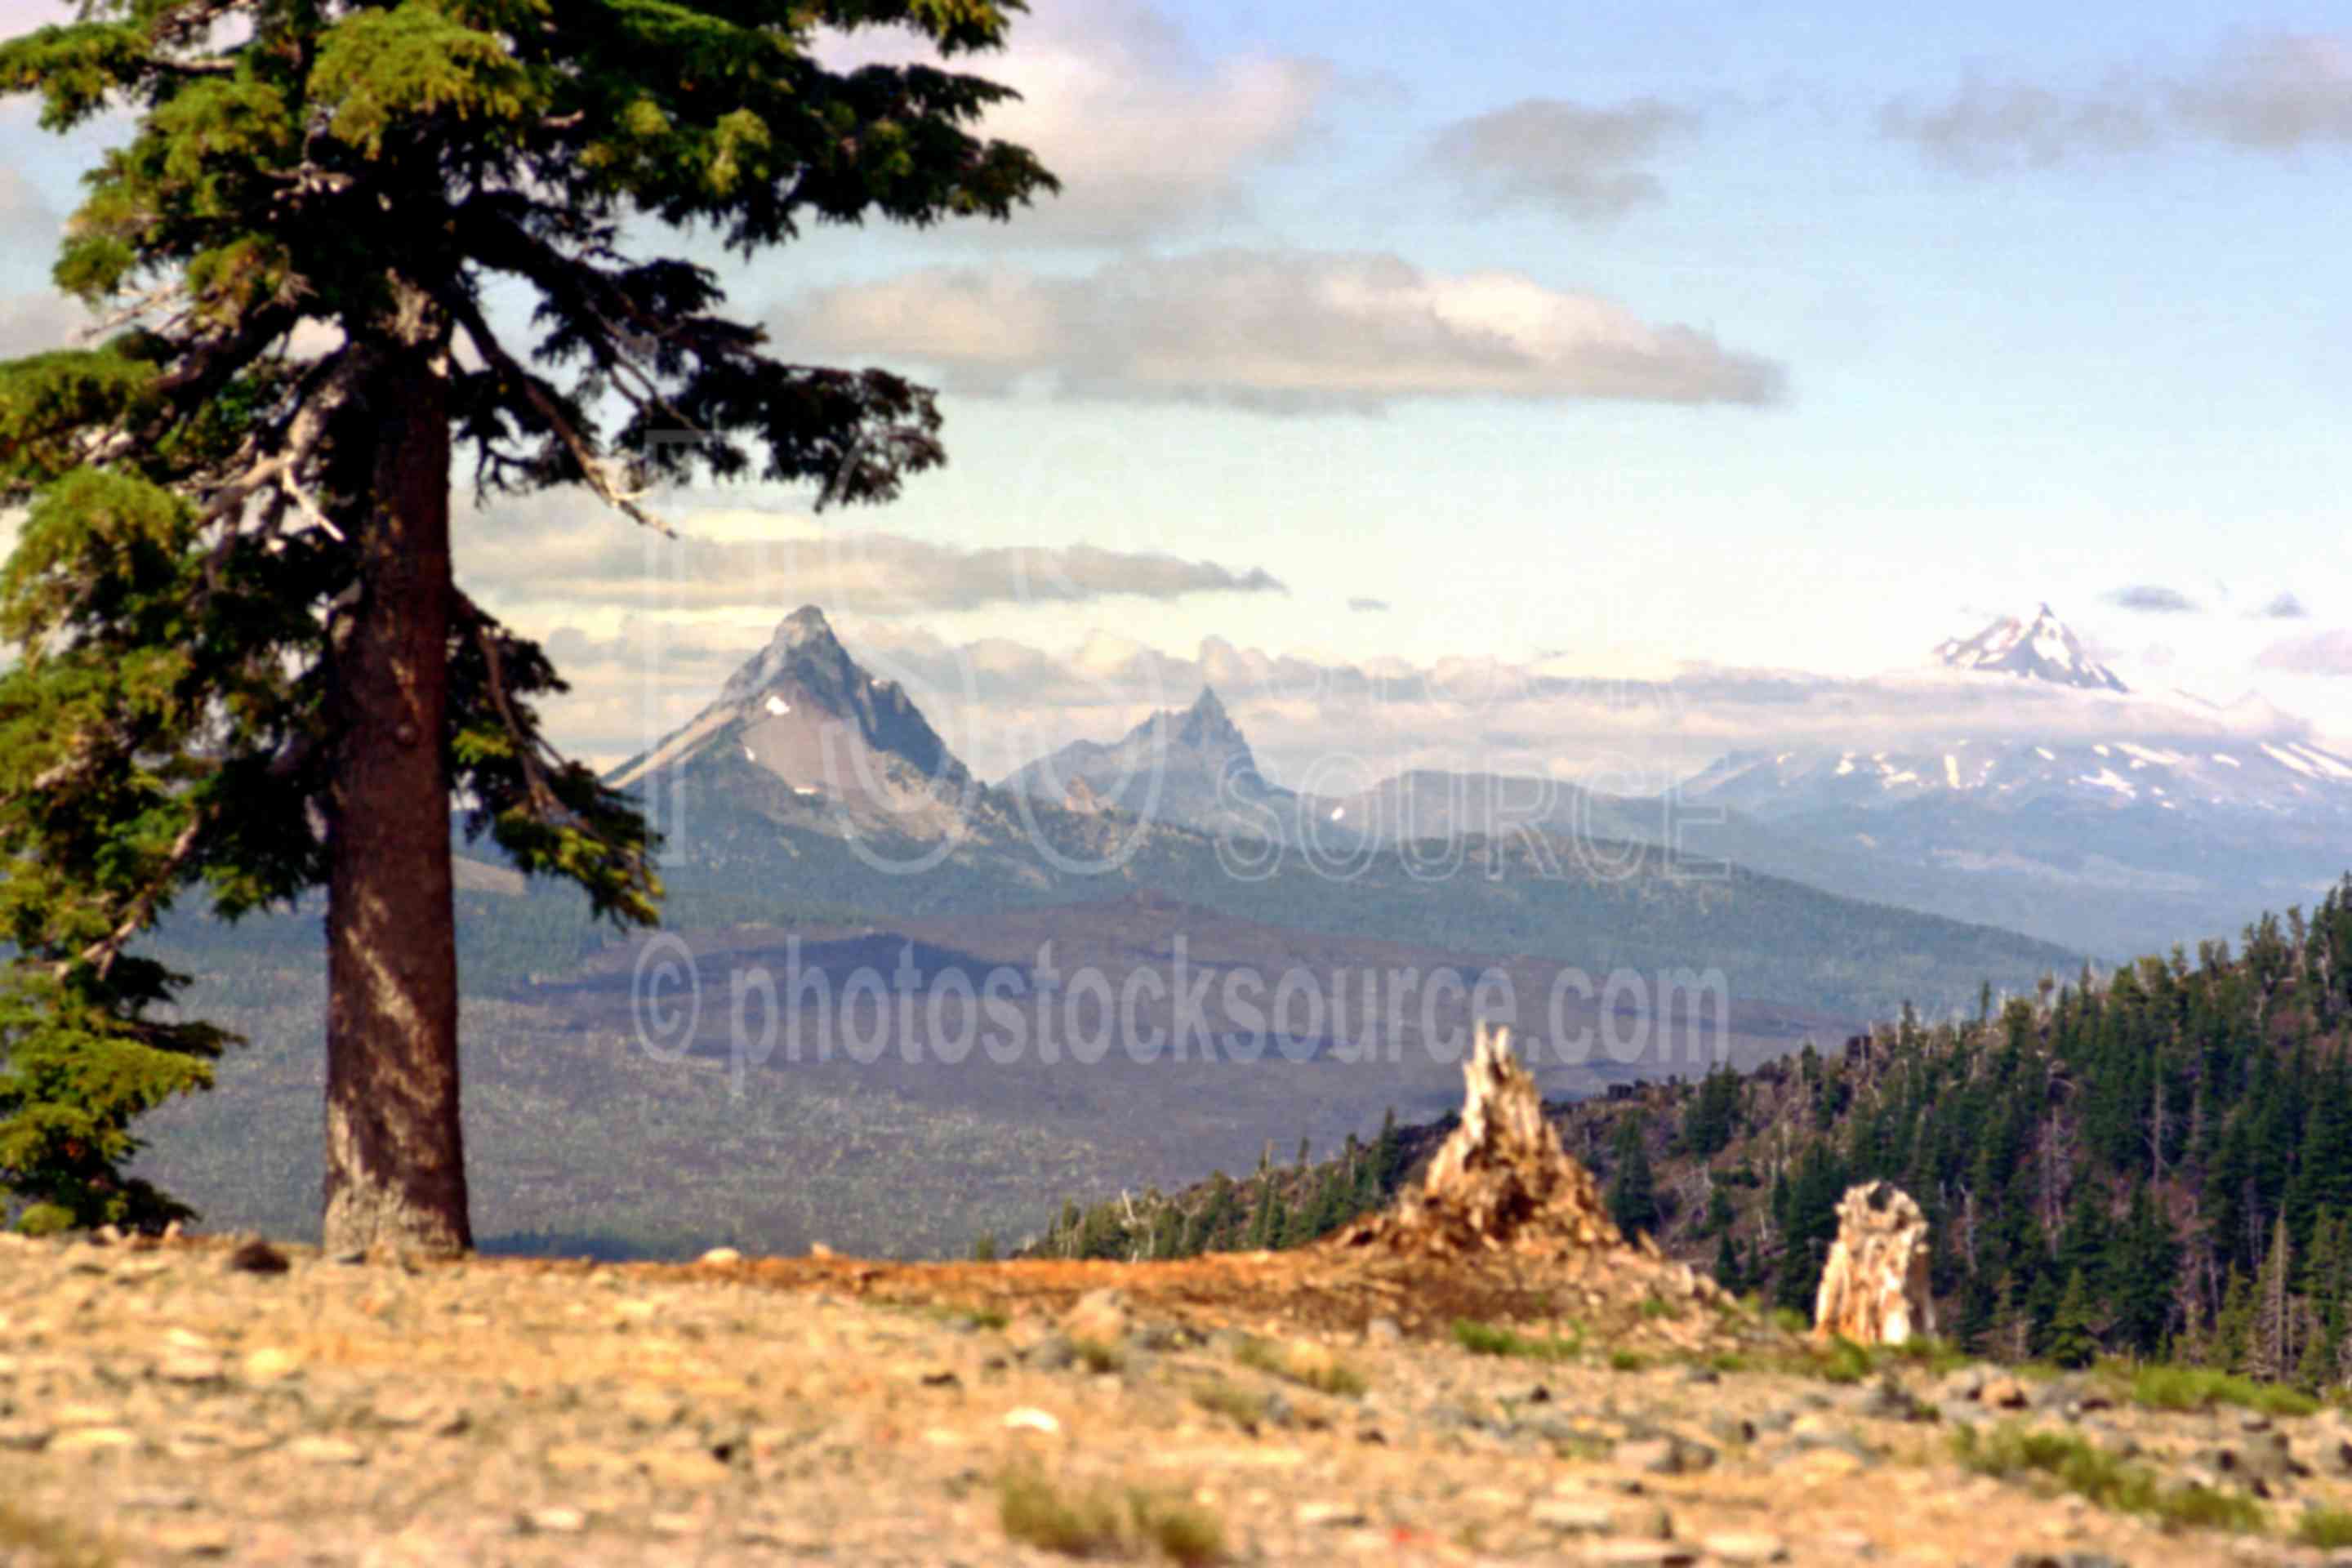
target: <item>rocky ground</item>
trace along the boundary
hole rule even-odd
[[[220,1560],[268,1564],[1053,1563],[1079,1553],[1141,1562],[1764,1563],[2165,1565],[2330,1561],[2295,1538],[2313,1508],[2352,1509],[2352,1426],[2339,1416],[2140,1410],[2095,1376],[2041,1382],[1894,1358],[1854,1383],[1820,1375],[1855,1371],[1719,1302],[1672,1265],[1646,1263],[1636,1297],[1570,1269],[1512,1299],[1524,1339],[1465,1350],[1453,1322],[1497,1305],[1453,1279],[1344,1272],[1332,1259],[1255,1254],[1170,1264],[877,1265],[829,1258],[682,1267],[333,1261],[297,1248],[0,1238],[0,1563],[49,1567]],[[1996,1479],[1961,1464],[1953,1434],[1969,1429],[1983,1452],[2025,1453],[2019,1430],[2056,1432],[2126,1462],[2040,1453],[2116,1508],[2068,1491],[2041,1469]]]

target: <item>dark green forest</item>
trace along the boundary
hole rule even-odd
[[[2352,876],[2310,912],[2263,917],[2241,936],[2063,983],[2051,976],[2030,996],[1982,997],[1974,1016],[1930,1026],[1911,1011],[1830,1053],[1812,1047],[1757,1071],[1641,1086],[1619,1098],[1550,1107],[1566,1144],[1601,1175],[1615,1216],[1742,1292],[1809,1311],[1847,1187],[1884,1178],[1913,1194],[1928,1215],[1939,1332],[1985,1354],[2079,1364],[2103,1354],[2179,1360],[2314,1387],[2340,1384],[2352,1368]],[[1328,1232],[1410,1179],[1448,1127],[1387,1129],[1377,1143],[1233,1180],[1222,1174],[1171,1198],[1065,1206],[1037,1250],[1087,1256],[1171,1256],[1207,1248],[1297,1246]]]

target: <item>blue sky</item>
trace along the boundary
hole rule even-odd
[[[2341,5],[1891,8],[1859,5],[1544,6],[1495,0],[1366,14],[1358,5],[1038,3],[1005,56],[975,63],[1028,93],[1003,124],[1069,179],[1064,197],[1003,228],[833,232],[729,274],[738,305],[769,321],[789,352],[913,368],[942,382],[952,465],[887,510],[780,529],[848,552],[1085,546],[1223,569],[1150,592],[837,594],[829,605],[858,647],[953,647],[992,638],[1066,660],[1089,640],[1197,662],[1203,639],[1328,662],[1551,659],[1586,673],[1663,675],[1695,663],[1867,676],[1916,667],[1930,644],[2047,599],[2134,683],[2229,699],[2255,689],[2337,742],[2352,741],[2352,17]],[[594,752],[615,745],[607,714],[661,613],[716,661],[808,595],[784,567],[679,607],[546,584],[547,536],[626,529],[581,502],[484,518],[467,565],[516,621],[577,648],[583,691],[576,734]],[[0,116],[0,159],[20,179],[0,281],[21,338],[45,219],[68,206],[76,153],[36,133],[19,106]],[[803,497],[676,497],[734,540],[804,511]],[[2127,609],[2127,590],[2155,587],[2191,608]],[[695,665],[662,700],[670,713],[708,673]],[[1234,590],[1255,568],[1287,592]],[[2259,616],[2287,593],[2302,615]]]

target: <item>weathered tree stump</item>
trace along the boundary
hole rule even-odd
[[[1335,1238],[1335,1245],[1415,1254],[1467,1254],[1505,1251],[1520,1254],[1559,1255],[1623,1247],[1626,1241],[1609,1216],[1598,1186],[1586,1168],[1566,1152],[1544,1111],[1533,1078],[1510,1051],[1508,1030],[1479,1025],[1472,1056],[1465,1062],[1465,1099],[1460,1125],[1435,1153],[1420,1188],[1405,1192],[1393,1207],[1359,1221]]]
[[[1826,1261],[1817,1297],[1814,1333],[1821,1338],[1839,1336],[1861,1344],[1902,1344],[1917,1334],[1933,1334],[1935,1326],[1927,1274],[1927,1223],[1922,1211],[1910,1196],[1885,1182],[1851,1187],[1837,1207],[1841,1229]]]

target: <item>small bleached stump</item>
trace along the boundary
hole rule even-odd
[[[1826,1261],[1817,1298],[1814,1333],[1821,1337],[1841,1336],[1860,1344],[1901,1344],[1916,1336],[1936,1331],[1927,1276],[1927,1225],[1924,1215],[1912,1197],[1884,1181],[1852,1187],[1838,1205],[1839,1234]]]

